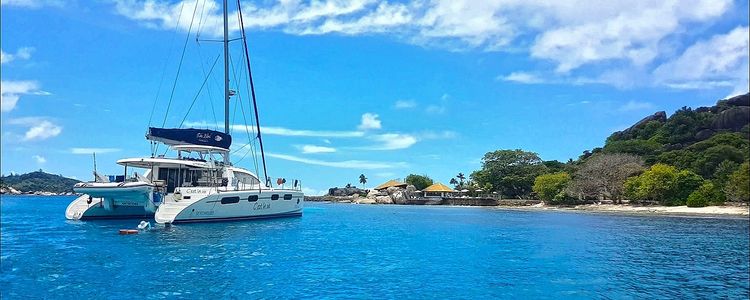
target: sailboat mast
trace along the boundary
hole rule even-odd
[[[224,101],[225,113],[225,133],[230,135],[229,120],[229,102],[230,98],[229,85],[229,49],[228,45],[229,41],[228,36],[228,19],[227,4],[227,0],[223,0],[223,17],[224,21],[223,28],[224,60],[224,84],[225,88],[224,93],[225,97]]]

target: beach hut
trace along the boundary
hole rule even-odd
[[[425,197],[436,196],[445,197],[445,194],[453,192],[453,190],[449,187],[441,183],[436,183],[428,187],[423,190]]]
[[[405,183],[400,182],[396,180],[390,180],[374,188],[376,190],[381,191],[386,189],[390,187],[393,187],[406,188],[407,184]]]

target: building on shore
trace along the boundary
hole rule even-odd
[[[388,189],[390,187],[396,187],[404,189],[407,187],[407,184],[399,181],[397,180],[390,180],[374,188],[374,190],[381,191]]]
[[[430,197],[446,197],[446,194],[450,195],[450,194],[454,192],[454,190],[447,186],[441,183],[436,183],[422,190],[423,193],[425,198]]]

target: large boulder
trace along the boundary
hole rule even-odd
[[[375,204],[377,203],[375,199],[373,198],[359,198],[357,202],[355,203],[362,204]]]
[[[724,100],[727,105],[730,106],[743,106],[747,107],[750,106],[750,93],[742,95],[740,95],[730,98]]]
[[[696,133],[695,138],[696,140],[701,141],[705,140],[709,138],[715,134],[715,131],[711,129],[702,129]]]
[[[369,199],[375,199],[375,197],[379,195],[379,193],[378,191],[373,189],[369,191],[366,197]]]
[[[739,131],[741,128],[750,123],[750,106],[736,106],[731,108],[730,108],[723,111],[717,116],[712,125],[713,129],[718,130],[726,130]]]
[[[393,192],[390,196],[394,204],[405,204],[407,199],[406,192],[407,191],[403,190],[399,189],[399,190]]]
[[[393,202],[390,196],[377,196],[375,200],[376,203],[381,204],[393,204]]]
[[[416,187],[413,185],[408,185],[406,188],[406,195],[408,199],[411,199],[416,197]]]
[[[644,118],[625,130],[613,133],[613,136],[619,139],[626,136],[633,131],[639,128],[652,121],[656,121],[664,124],[667,120],[667,116],[665,111],[660,111]]]

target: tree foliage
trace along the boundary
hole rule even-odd
[[[572,196],[582,199],[606,199],[621,200],[623,191],[623,184],[628,177],[638,174],[643,171],[644,161],[639,157],[634,155],[618,153],[614,154],[608,154],[604,153],[595,155],[586,160],[578,169],[574,175],[573,182],[571,186],[571,190]]]
[[[680,205],[684,204],[688,196],[703,183],[703,178],[689,170],[684,170],[678,171],[675,167],[663,164],[656,164],[644,172],[640,175],[628,178],[624,183],[625,195],[632,200],[644,200],[657,201],[661,204],[666,205]]]
[[[533,187],[533,191],[536,193],[540,200],[549,201],[563,197],[563,194],[571,179],[570,174],[563,172],[544,174],[536,177]]]
[[[709,181],[705,181],[702,185],[690,194],[686,202],[687,206],[692,207],[704,207],[710,205],[720,205],[724,203],[724,196],[720,189],[714,186],[714,184]]]
[[[750,202],[750,163],[744,161],[736,171],[729,176],[728,182],[724,190],[726,194],[728,200],[736,202]]]
[[[406,184],[414,185],[417,190],[422,190],[428,187],[433,184],[433,180],[429,177],[426,175],[409,174],[405,179]]]
[[[536,177],[546,172],[547,168],[536,153],[515,149],[517,150],[500,150],[486,153],[482,160],[482,169],[471,174],[471,179],[481,186],[490,185],[493,191],[500,192],[503,196],[512,197],[523,197],[527,196],[531,193],[533,184]]]

